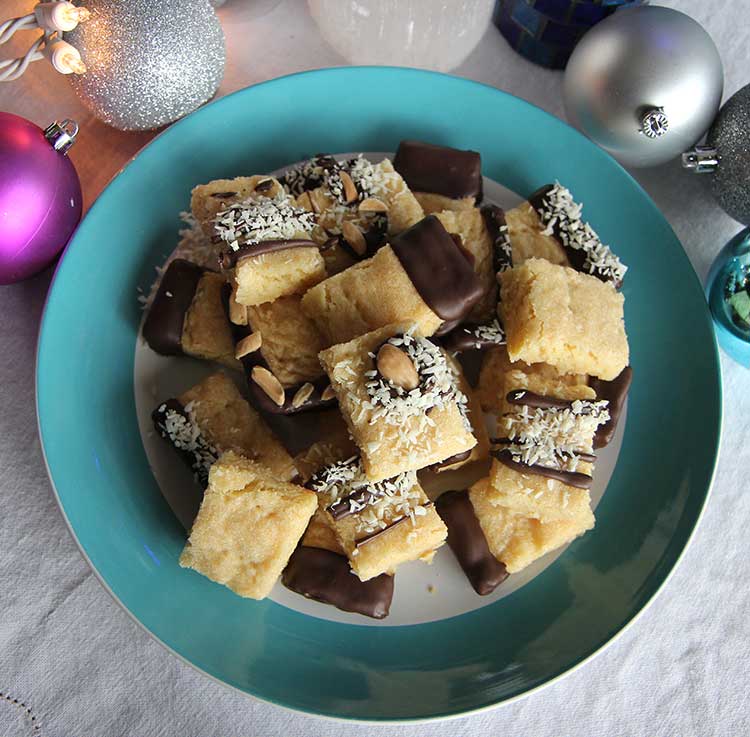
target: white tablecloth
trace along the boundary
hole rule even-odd
[[[225,689],[173,657],[136,625],[101,587],[76,548],[57,509],[43,465],[34,411],[34,371],[36,332],[51,274],[45,273],[24,283],[0,289],[0,692],[22,700],[35,713],[42,734],[49,737],[259,735],[350,737],[357,735],[527,735],[535,737],[576,735],[700,737],[748,734],[750,707],[747,698],[750,600],[747,530],[750,519],[750,373],[722,356],[725,422],[719,469],[707,511],[692,544],[663,594],[624,635],[591,663],[536,695],[490,712],[444,724],[403,727],[360,726],[320,720],[282,710]],[[265,79],[302,69],[344,63],[321,40],[303,2],[288,0],[264,18],[247,20],[249,1],[232,0],[220,11],[229,46],[229,64],[222,93]],[[673,164],[635,174],[668,218],[702,279],[720,246],[740,228],[706,197],[701,182]],[[135,147],[142,138],[113,133],[88,117],[59,78],[40,69],[12,87],[0,88],[0,107],[43,123],[53,116],[78,115],[100,141],[79,142],[76,161],[90,200],[102,185],[95,172]],[[531,65],[513,53],[493,27],[457,73],[508,90],[562,117],[561,75]],[[719,46],[726,66],[726,96],[748,82],[748,10],[744,0],[674,0],[662,3],[683,9],[705,25]],[[0,698],[0,735],[19,737],[34,733],[24,710]],[[31,7],[31,0],[4,0],[2,16]]]

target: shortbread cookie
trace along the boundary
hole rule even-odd
[[[152,349],[163,355],[188,355],[200,359],[216,361],[232,368],[240,367],[234,356],[234,343],[223,305],[223,292],[225,281],[222,276],[183,259],[174,259],[165,271],[143,326],[143,337]]]
[[[512,361],[520,360],[530,363],[544,362],[553,365],[562,373],[586,373],[611,381],[627,366],[629,354],[623,319],[623,297],[612,285],[597,278],[541,259],[531,259],[500,274],[501,296],[500,311],[507,338],[508,355]]]
[[[336,535],[348,557],[353,571],[364,582],[384,573],[393,573],[400,563],[419,559],[430,563],[436,549],[445,541],[447,530],[431,503],[419,485],[413,471],[376,483],[369,482],[357,457],[324,469],[313,477],[307,486],[319,494],[319,502],[330,519]]]
[[[461,150],[410,140],[405,140],[400,143],[394,161],[394,166],[415,194],[426,215],[446,210],[454,210],[458,211],[471,208],[482,199],[483,183],[481,171],[481,158],[478,152]]]
[[[221,266],[228,271],[233,269],[232,275],[236,288],[234,299],[241,305],[252,306],[271,301],[288,294],[302,293],[325,277],[325,266],[317,244],[311,238],[315,221],[314,214],[296,206],[294,200],[284,192],[273,198],[258,197],[233,204],[217,213],[213,221],[214,238],[224,249],[220,258]]]
[[[341,343],[368,332],[396,322],[408,322],[415,325],[417,333],[425,336],[448,331],[465,318],[482,295],[482,286],[467,258],[435,216],[430,216],[392,240],[391,245],[383,247],[370,259],[365,260],[326,280],[309,290],[302,300],[302,307],[315,322],[329,344]]]
[[[199,482],[206,486],[209,468],[220,454],[230,450],[263,464],[280,480],[290,480],[298,475],[293,460],[262,419],[242,397],[233,382],[222,371],[212,375],[177,398],[168,400],[159,405],[153,414],[154,423],[160,434],[171,442],[192,468]]]
[[[553,396],[563,399],[595,399],[597,395],[589,385],[589,377],[584,374],[562,374],[554,367],[544,363],[528,364],[522,361],[510,362],[506,347],[497,347],[485,353],[482,363],[477,391],[478,398],[482,409],[495,415],[501,415],[511,409],[505,398],[512,389],[526,389],[537,394]]]
[[[229,205],[259,196],[273,198],[284,192],[280,182],[274,178],[266,175],[252,175],[254,176],[214,180],[206,184],[194,187],[191,194],[191,210],[194,217],[206,235],[214,236],[213,220],[218,213]]]
[[[608,246],[604,245],[591,227],[581,216],[582,205],[575,202],[569,190],[558,183],[542,187],[529,197],[528,202],[506,213],[514,256],[514,264],[518,265],[528,258],[541,258],[563,265],[568,265],[577,270],[594,276],[619,288],[627,268]]]
[[[191,568],[215,582],[223,584],[244,598],[263,599],[268,595],[281,574],[318,505],[316,494],[304,488],[277,480],[267,468],[230,451],[223,454],[211,468],[204,498],[179,562],[182,567]]]
[[[339,407],[360,450],[367,477],[372,480],[381,480],[405,471],[419,469],[472,449],[478,442],[471,432],[466,395],[459,388],[459,377],[440,348],[429,340],[411,335],[403,325],[390,325],[321,352],[320,358],[339,401]]]
[[[470,487],[469,497],[492,554],[504,564],[509,573],[516,573],[547,553],[565,545],[594,527],[595,522],[587,491],[564,489],[559,507],[553,516],[538,514],[536,510],[520,511],[502,504],[493,493],[494,489],[485,479]],[[546,511],[550,511],[553,505],[547,504]],[[532,490],[531,496],[540,492]],[[566,498],[565,490],[570,494]]]

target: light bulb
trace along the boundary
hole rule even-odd
[[[48,31],[68,32],[76,28],[78,24],[87,20],[91,14],[88,9],[76,6],[67,1],[61,2],[44,2],[37,5],[34,10],[39,26]]]
[[[44,47],[43,52],[58,72],[65,74],[75,73],[76,74],[84,74],[86,71],[86,67],[81,58],[80,54],[76,48],[70,44],[62,40],[56,40]]]

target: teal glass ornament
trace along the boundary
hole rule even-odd
[[[711,267],[706,284],[706,291],[718,341],[728,355],[744,366],[750,368],[750,228],[746,228],[729,241],[719,254]]]

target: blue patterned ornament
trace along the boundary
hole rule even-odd
[[[620,8],[642,5],[646,0],[498,0],[492,20],[506,39],[515,50],[533,62],[546,67],[559,69],[564,68],[576,44],[591,27]]]

